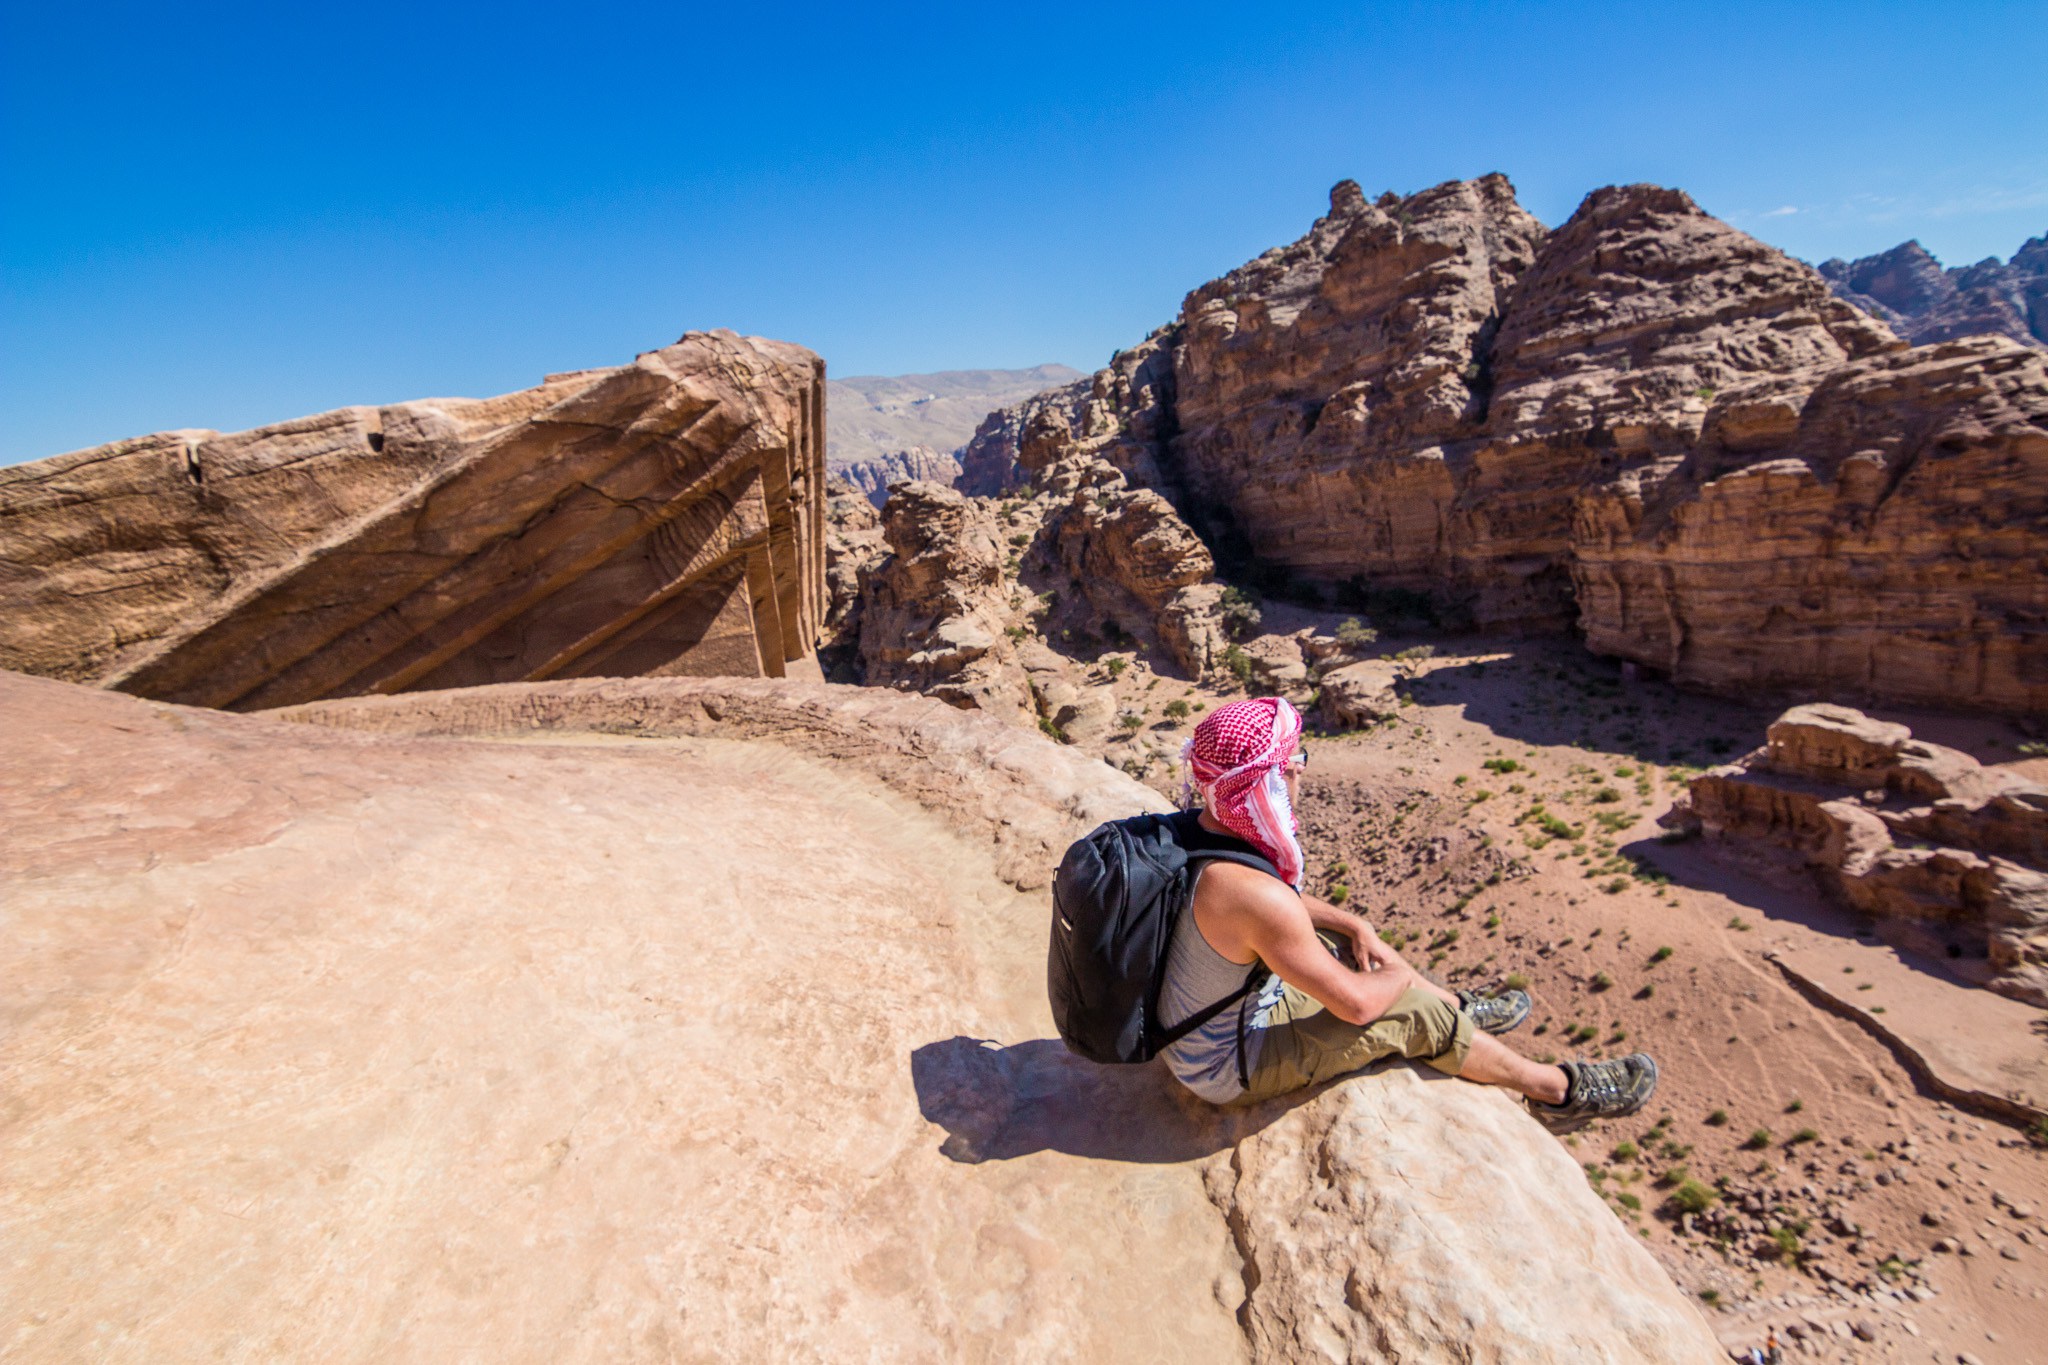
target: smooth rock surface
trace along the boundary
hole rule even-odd
[[[1212,1194],[1228,1214],[1242,1253],[1260,1275],[1243,1313],[1256,1358],[1356,1362],[1408,1361],[1665,1363],[1718,1362],[1726,1357],[1700,1315],[1679,1293],[1642,1297],[1633,1288],[1663,1274],[1651,1255],[1591,1191],[1569,1152],[1554,1141],[1528,1142],[1529,1118],[1501,1094],[1404,1064],[1286,1115],[1209,1169]],[[1514,1266],[1511,1276],[1469,1274],[1479,1264]]]
[[[1158,799],[1094,760],[1000,721],[890,692],[762,680],[600,679],[321,702],[281,716],[230,716],[0,673],[4,907],[0,1214],[9,1230],[0,1337],[19,1361],[231,1358],[577,1360],[1707,1360],[1714,1341],[1697,1313],[1589,1189],[1567,1154],[1504,1095],[1395,1068],[1261,1111],[1222,1114],[1184,1095],[1158,1067],[1094,1068],[1052,1041],[1043,999],[1044,892],[1048,853],[1100,818],[1158,806]]]
[[[175,708],[3,675],[6,932],[0,1211],[8,1230],[0,1330],[9,1360],[838,1360],[1239,1360],[1244,1339],[1213,1286],[1240,1280],[1223,1226],[1189,1167],[1037,1151],[972,1166],[949,1159],[919,1110],[914,1057],[1042,1036],[1043,897],[1020,895],[998,877],[988,844],[846,759],[728,740],[497,742],[374,736]],[[1077,755],[1070,766],[1133,810],[1150,794]],[[987,721],[998,743],[1040,748],[1034,771],[1061,771],[1068,754]],[[974,738],[978,728],[929,700],[881,697]],[[1019,815],[1074,821],[1016,792]]]

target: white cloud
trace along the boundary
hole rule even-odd
[[[1767,219],[1788,216],[1798,213],[1799,209],[1794,206],[1787,205],[1763,212],[1760,216]]]

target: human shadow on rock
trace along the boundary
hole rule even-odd
[[[1225,1151],[1312,1096],[1312,1091],[1241,1109],[1223,1109],[1207,1104],[1184,1090],[1160,1064],[1100,1066],[1073,1055],[1058,1039],[1038,1039],[1006,1046],[984,1039],[958,1036],[919,1047],[911,1055],[912,1078],[923,1117],[948,1131],[940,1152],[962,1164],[1009,1159],[1049,1150],[1077,1156],[1142,1163],[1176,1163]]]

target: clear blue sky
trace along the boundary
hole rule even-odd
[[[808,7],[802,5],[56,4],[0,0],[0,463],[177,425],[236,429],[345,404],[523,388],[547,371],[619,362],[692,328],[723,326],[807,343],[843,375],[1063,361],[1087,369],[1171,316],[1187,289],[1306,229],[1338,178],[1405,191],[1498,169],[1554,225],[1594,186],[1637,179],[1681,186],[1726,219],[1807,259],[1869,253],[1915,236],[1950,265],[2009,252],[2048,223],[2048,4],[1493,4]]]

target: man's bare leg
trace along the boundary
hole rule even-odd
[[[1558,1066],[1530,1061],[1487,1033],[1475,1032],[1465,1063],[1459,1073],[1460,1078],[1478,1083],[1507,1087],[1531,1098],[1552,1104],[1561,1104],[1567,1095],[1566,1075]]]

